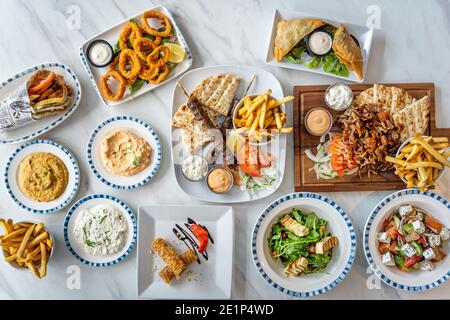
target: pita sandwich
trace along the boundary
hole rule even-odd
[[[277,60],[281,61],[285,55],[299,43],[303,38],[316,29],[324,25],[324,22],[320,19],[298,19],[296,20],[282,20],[278,22],[275,40],[274,51],[274,55]]]
[[[359,79],[363,79],[363,58],[361,50],[351,35],[348,33],[343,24],[340,24],[336,31],[334,35],[333,50],[339,60],[342,64],[346,65],[348,69],[354,71],[357,75]]]

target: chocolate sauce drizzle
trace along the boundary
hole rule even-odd
[[[196,223],[192,218],[188,218],[187,223],[183,223],[187,230],[178,224],[175,225],[175,228],[173,228],[173,232],[177,237],[180,240],[191,250],[198,256],[200,255],[206,260],[208,260],[208,254],[206,250],[200,254],[198,251],[199,247],[198,240],[192,230],[191,225]],[[208,233],[208,236],[210,243],[214,244],[214,241],[208,229],[203,225],[198,224],[198,225],[205,229]],[[196,261],[201,264],[200,258]]]

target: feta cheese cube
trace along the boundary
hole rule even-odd
[[[387,266],[395,266],[395,262],[393,254],[390,252],[388,252],[382,255],[382,263]]]
[[[407,243],[408,244],[404,244],[401,248],[401,252],[407,257],[410,258],[416,255],[416,249],[411,245]]]
[[[447,241],[448,239],[449,241],[450,235],[450,231],[449,229],[444,227],[445,228],[442,228],[439,234],[442,241],[443,242]]]
[[[423,221],[425,216],[426,215],[422,212],[418,211],[416,215],[416,218],[421,221]]]
[[[428,237],[428,244],[431,246],[429,247],[435,248],[439,247],[441,243],[441,240],[440,235],[432,235]]]
[[[391,240],[390,236],[385,232],[379,232],[377,236],[377,240],[380,242],[390,244]]]
[[[424,223],[418,220],[417,220],[413,222],[412,225],[415,231],[419,234],[420,234],[424,233],[426,229],[425,228],[425,227]]]
[[[419,263],[420,270],[425,271],[432,271],[434,269],[434,265],[429,261],[428,260],[424,260]]]
[[[399,213],[401,217],[405,217],[412,213],[414,209],[413,208],[411,205],[403,205],[398,208],[398,213]]]
[[[423,257],[427,260],[431,260],[435,258],[436,256],[435,252],[434,252],[433,248],[430,248],[426,249],[423,253]]]

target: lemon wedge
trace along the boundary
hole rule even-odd
[[[170,54],[169,61],[173,63],[180,63],[185,60],[186,52],[184,48],[176,44],[170,43],[165,43],[164,45],[168,47],[170,51]]]

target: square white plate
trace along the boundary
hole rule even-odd
[[[137,286],[139,298],[162,299],[231,299],[231,291],[233,265],[234,227],[233,207],[223,206],[172,206],[151,205],[139,207],[138,218],[138,254],[137,261],[138,265]],[[175,280],[169,285],[163,282],[158,273],[164,265],[162,261],[156,254],[150,253],[151,242],[158,237],[162,237],[173,246],[179,255],[188,249],[183,242],[179,241],[172,231],[176,223],[181,225],[185,223],[188,217],[201,224],[206,226],[214,240],[214,245],[210,242],[207,249],[209,256],[208,262],[200,256],[201,264],[193,263],[188,269],[191,275],[183,274],[180,280]]]
[[[118,40],[118,39],[124,25],[132,19],[136,19],[140,20],[142,13],[134,17],[131,17],[115,26],[99,34],[85,42],[80,49],[80,58],[85,69],[88,73],[91,81],[99,96],[105,105],[110,106],[118,105],[126,102],[153,90],[166,83],[187,71],[192,65],[192,56],[188,46],[175,21],[168,9],[162,6],[158,6],[147,10],[156,10],[161,12],[168,17],[172,24],[174,33],[176,36],[180,45],[186,50],[186,57],[184,61],[178,64],[174,70],[170,73],[164,81],[157,85],[147,84],[132,95],[127,92],[121,100],[116,102],[105,100],[100,90],[100,81],[103,75],[109,70],[109,66],[102,68],[93,67],[87,60],[86,51],[89,45],[93,40],[102,39],[108,41],[113,48]]]
[[[371,48],[374,31],[374,29],[363,26],[325,18],[309,14],[287,10],[280,9],[276,9],[274,15],[271,33],[268,48],[266,55],[266,63],[270,65],[320,74],[324,75],[349,81],[362,83],[364,81]],[[358,40],[361,48],[364,62],[363,63],[363,79],[358,79],[358,78],[355,72],[349,70],[349,76],[345,77],[339,76],[323,71],[321,66],[315,69],[310,69],[304,66],[304,63],[299,64],[295,64],[288,62],[284,59],[278,62],[274,56],[274,43],[277,29],[277,25],[280,20],[303,19],[306,18],[316,18],[321,19],[325,22],[337,26],[341,23],[344,23],[347,30],[352,35]]]

